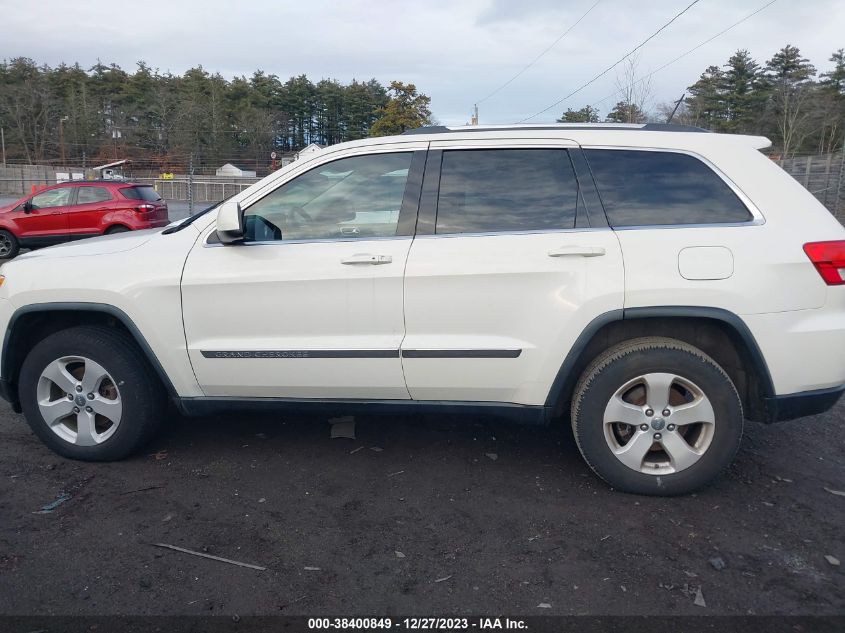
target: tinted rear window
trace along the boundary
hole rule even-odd
[[[148,201],[157,201],[162,199],[152,186],[139,186],[137,187],[130,187],[121,189],[121,193],[125,198]]]
[[[713,170],[700,160],[690,155],[673,152],[587,149],[585,152],[601,195],[611,226],[623,226],[703,224],[745,222],[753,219],[749,211],[727,184]]]
[[[577,182],[567,151],[560,149],[493,149],[489,150],[456,150],[444,152],[443,156],[435,233],[440,234],[555,230],[574,227],[578,194]]]

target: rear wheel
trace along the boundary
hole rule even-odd
[[[583,374],[574,393],[572,409],[573,432],[583,457],[596,473],[615,488],[634,493],[661,495],[685,494],[707,484],[731,463],[741,441],[743,421],[741,402],[732,381],[716,362],[693,346],[673,339],[656,337],[631,340],[610,349],[596,359]]]
[[[18,240],[12,233],[6,230],[0,230],[0,259],[9,259],[13,258],[18,254],[20,247]]]
[[[33,431],[53,450],[63,456],[77,459],[99,461],[121,459],[143,446],[157,430],[165,412],[166,399],[160,384],[133,341],[126,334],[105,328],[79,327],[54,333],[36,345],[24,361],[19,378],[19,395],[24,414]]]

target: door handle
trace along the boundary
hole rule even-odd
[[[602,256],[606,254],[604,247],[590,246],[576,246],[565,246],[549,251],[547,256],[554,257],[578,256],[585,257],[591,257]]]
[[[392,263],[392,256],[388,255],[377,255],[366,253],[361,254],[356,254],[341,260],[341,264],[350,265],[364,264],[373,265],[378,265]]]

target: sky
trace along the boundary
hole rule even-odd
[[[615,63],[686,7],[692,0],[602,0],[557,44],[513,82],[486,99],[545,50],[593,6],[596,0],[258,0],[231,3],[220,0],[150,0],[124,5],[99,1],[0,0],[0,60],[23,56],[51,65],[78,62],[87,69],[99,60],[132,70],[139,59],[160,70],[179,74],[196,65],[228,77],[251,74],[257,68],[283,79],[304,73],[314,82],[326,77],[344,82],[374,78],[386,85],[392,80],[410,82],[430,97],[433,114],[438,123],[456,125],[468,123],[474,103],[478,103],[481,124],[520,122],[558,101]],[[761,65],[786,43],[799,47],[821,73],[829,69],[831,52],[845,46],[845,0],[780,0],[742,24],[652,76],[649,108],[677,100],[708,65],[723,65],[735,50],[746,47]],[[701,0],[642,48],[638,56],[636,76],[645,76],[766,4],[769,0]],[[604,115],[614,104],[621,64],[564,102],[527,122],[551,122],[568,107],[596,106]]]

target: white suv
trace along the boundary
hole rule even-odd
[[[105,461],[124,457],[149,439],[164,418],[168,397],[186,415],[229,409],[284,409],[312,407],[346,413],[471,412],[540,424],[568,415],[582,455],[597,474],[620,490],[656,494],[685,493],[710,481],[730,463],[740,443],[744,419],[771,422],[826,411],[845,388],[845,229],[807,191],[758,151],[770,143],[764,138],[713,134],[693,128],[647,124],[423,129],[419,133],[340,144],[286,167],[211,210],[164,229],[89,240],[26,254],[3,266],[0,305],[2,391],[45,443],[64,457]]]

